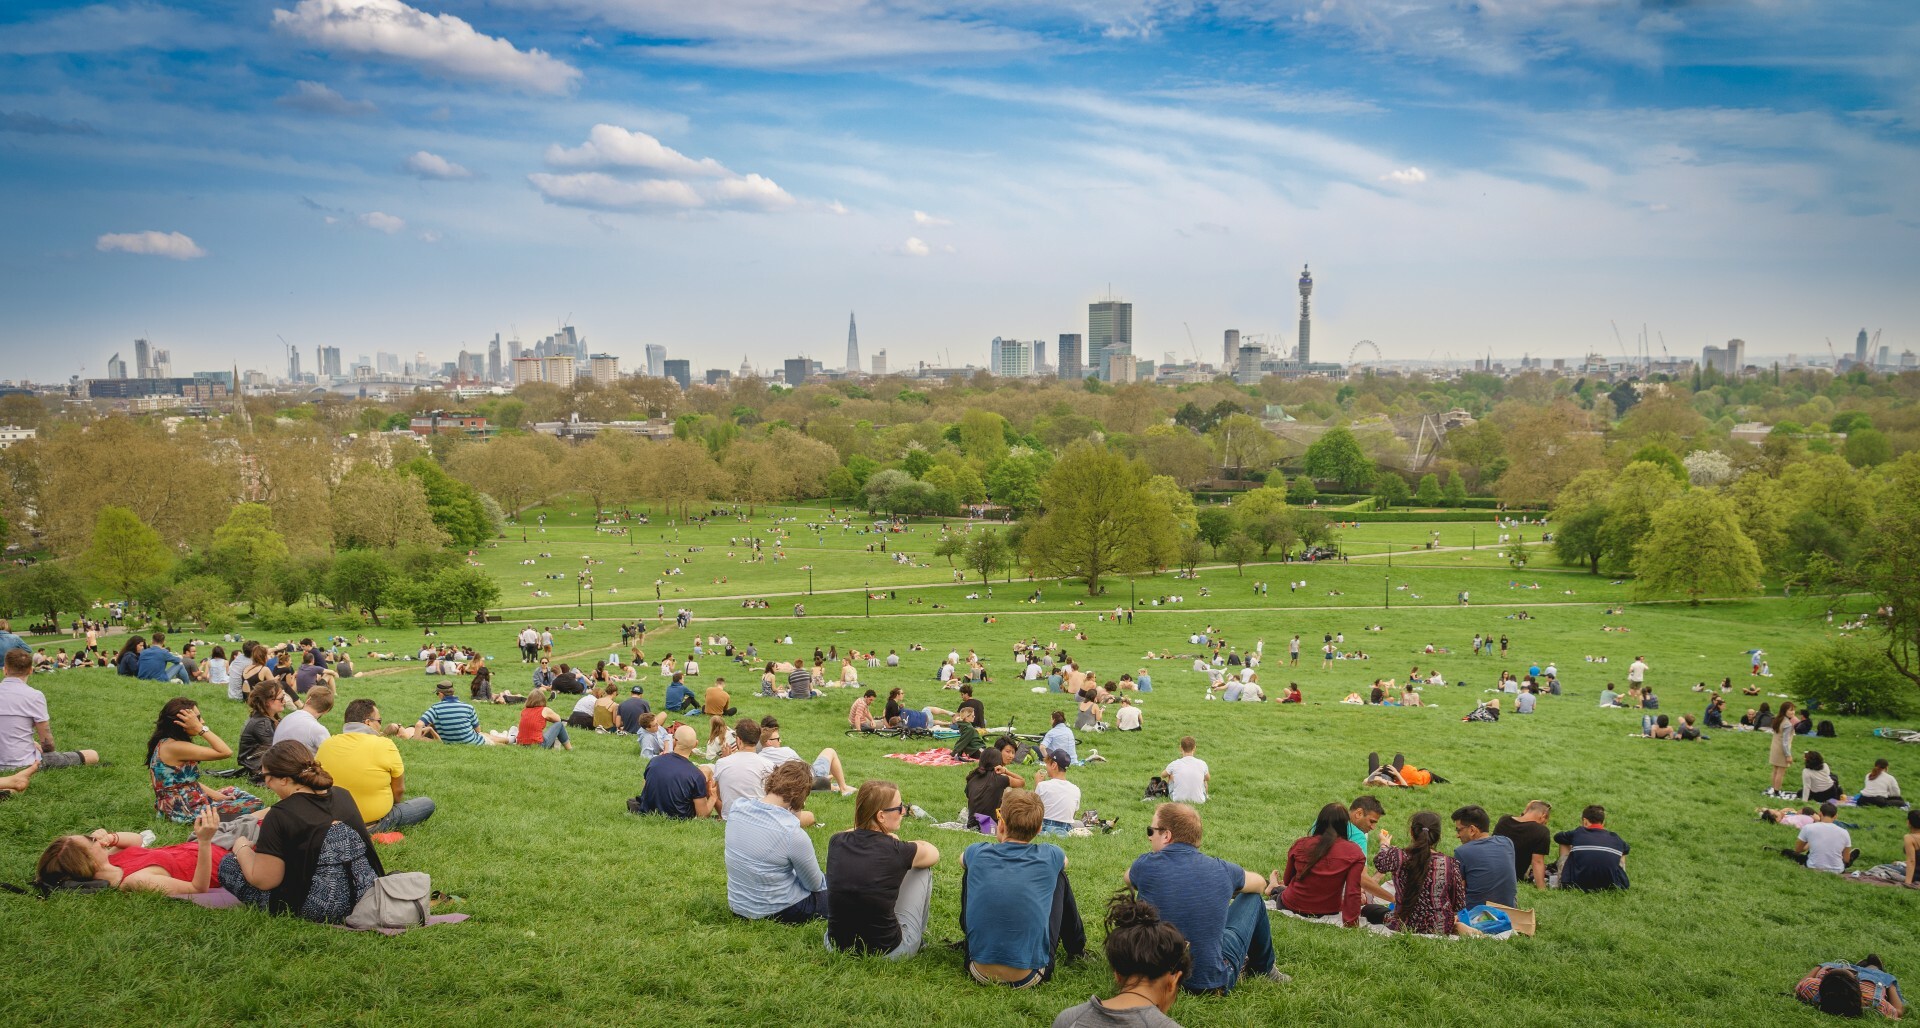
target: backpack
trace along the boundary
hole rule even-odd
[[[1165,799],[1170,799],[1170,786],[1167,780],[1157,775],[1151,778],[1145,790],[1142,800]]]
[[[347,927],[359,930],[375,928],[399,929],[424,924],[430,908],[431,885],[430,876],[422,872],[401,872],[377,878],[356,904],[344,923]]]
[[[1834,724],[1829,720],[1823,720],[1818,723],[1815,734],[1819,737],[1824,738],[1832,738],[1836,736],[1836,730]]]

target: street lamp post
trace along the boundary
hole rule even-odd
[[[1471,543],[1470,548],[1477,551],[1477,526],[1470,530],[1470,539]]]
[[[1383,583],[1383,607],[1390,610],[1391,602],[1391,580],[1390,575],[1384,576]]]
[[[1129,580],[1130,592],[1130,599],[1129,608],[1137,607],[1137,602],[1135,594],[1135,585],[1136,579],[1130,576]]]
[[[867,582],[862,584],[865,592],[866,602],[866,617],[870,619],[871,613],[871,589],[870,582]]]
[[[813,571],[810,565],[808,568],[808,594],[810,597],[813,593]]]

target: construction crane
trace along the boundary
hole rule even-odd
[[[1623,359],[1627,359],[1627,351],[1625,350],[1624,341],[1618,328],[1617,322],[1610,318],[1610,324],[1616,337],[1617,348]]]
[[[1671,357],[1667,345],[1665,342],[1663,332],[1657,332],[1662,348],[1663,362],[1671,362]]]
[[[1189,338],[1190,348],[1192,349],[1196,364],[1203,363],[1201,356],[1189,324],[1183,321],[1183,325]]]
[[[1836,349],[1829,336],[1825,340],[1830,352],[1830,357],[1833,362],[1833,367],[1837,373],[1839,364],[1839,360]]]

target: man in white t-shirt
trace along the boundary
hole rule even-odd
[[[1808,868],[1837,874],[1843,872],[1857,854],[1852,848],[1849,831],[1834,822],[1838,807],[1830,801],[1822,804],[1816,821],[1801,828],[1792,855],[1805,863]]]
[[[1072,763],[1072,757],[1062,750],[1048,750],[1045,757],[1044,778],[1033,788],[1034,795],[1042,800],[1044,808],[1042,834],[1068,836],[1078,817],[1081,789],[1066,778],[1067,769]]]
[[[1123,696],[1119,699],[1120,706],[1116,712],[1115,719],[1116,728],[1121,731],[1139,731],[1142,726],[1142,711],[1132,703],[1131,698]]]
[[[715,762],[713,777],[719,802],[719,814],[724,819],[729,809],[738,801],[748,798],[763,798],[764,782],[775,764],[757,752],[762,730],[758,720],[743,717],[735,726],[734,733],[739,746],[735,751]]]
[[[1196,740],[1190,736],[1181,738],[1179,745],[1182,756],[1168,764],[1164,771],[1168,778],[1170,801],[1192,804],[1204,804],[1207,800],[1207,788],[1210,783],[1210,771],[1206,762],[1195,756]]]
[[[1630,684],[1638,685],[1643,684],[1649,666],[1644,661],[1643,657],[1637,655],[1629,667],[1627,678]]]

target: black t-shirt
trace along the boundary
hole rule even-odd
[[[890,722],[901,717],[901,706],[898,701],[890,698],[885,702],[884,713],[884,719]]]
[[[552,685],[555,692],[573,695],[580,695],[586,693],[586,683],[576,674],[570,673],[563,675],[557,676]]]
[[[637,734],[640,730],[639,721],[641,716],[651,712],[650,703],[643,697],[635,696],[621,702],[615,710],[622,729],[631,734]]]
[[[996,770],[983,775],[969,775],[965,783],[969,814],[997,818],[997,812],[1004,794],[1011,784],[1008,779]]]
[[[327,830],[334,821],[341,821],[362,836],[368,860],[377,876],[385,873],[357,806],[346,788],[331,788],[326,794],[296,793],[269,808],[261,824],[255,850],[262,855],[279,857],[286,865],[282,883],[270,892],[269,910],[274,913],[299,913],[304,907]]]
[[[1510,815],[1501,817],[1495,827],[1493,835],[1509,838],[1513,844],[1517,876],[1519,880],[1526,881],[1531,868],[1531,859],[1533,855],[1548,856],[1551,852],[1552,834],[1547,825],[1541,823],[1520,821]]]
[[[974,714],[974,725],[978,728],[984,728],[987,724],[983,702],[977,698],[970,697],[959,703],[959,708],[963,710],[972,710]]]
[[[916,845],[876,831],[856,829],[835,834],[830,839],[825,874],[829,895],[829,938],[837,950],[885,953],[894,949],[901,941],[901,929],[893,911],[901,884],[917,852]]]

